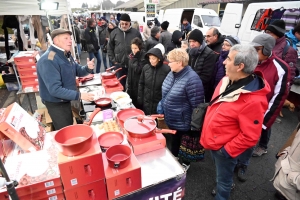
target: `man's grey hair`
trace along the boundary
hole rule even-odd
[[[238,65],[242,63],[244,64],[244,67],[243,72],[247,74],[252,74],[255,69],[258,63],[258,54],[256,50],[253,46],[248,44],[244,45],[240,44],[237,44],[230,48],[231,53],[232,51],[236,51],[237,53],[234,59],[234,65]]]

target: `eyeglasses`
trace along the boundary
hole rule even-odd
[[[231,47],[231,45],[229,44],[223,43],[222,46]]]

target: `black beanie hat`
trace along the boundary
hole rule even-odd
[[[167,30],[169,25],[169,22],[168,21],[164,21],[161,25],[161,27],[163,30]]]
[[[265,29],[268,30],[273,33],[280,38],[283,37],[286,31],[285,28],[286,25],[284,21],[282,20],[275,20],[274,22],[269,25],[267,25],[269,26]]]
[[[127,14],[122,14],[120,18],[120,22],[122,19],[122,21],[126,21],[130,22],[131,20],[129,15]]]
[[[200,43],[201,44],[203,43],[203,39],[204,39],[203,35],[201,31],[197,29],[194,29],[190,34],[188,40],[189,40],[191,39],[196,41]]]

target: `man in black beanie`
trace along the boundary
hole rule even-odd
[[[155,28],[154,26],[151,30],[151,35],[148,39],[145,44],[145,49],[147,53],[148,51],[149,50],[159,43],[160,33],[160,28],[155,26]]]
[[[129,15],[127,14],[122,14],[120,18],[119,27],[117,28],[111,32],[109,41],[108,46],[108,54],[109,58],[113,63],[115,67],[115,69],[122,68],[122,70],[118,71],[116,75],[117,75],[118,78],[124,75],[127,75],[128,69],[128,62],[129,58],[128,56],[131,52],[131,41],[136,37],[140,38],[142,40],[141,34],[140,33],[137,29],[131,28],[131,20]],[[124,88],[124,90],[126,90],[125,86],[126,82],[126,78],[124,78],[120,81]]]
[[[285,36],[285,31],[286,33],[285,26],[285,22],[282,20],[276,20],[266,28],[265,33],[266,33],[272,36],[276,41],[276,43],[273,49],[273,53],[280,58],[286,62],[290,67],[291,71],[290,82],[292,81],[295,76],[296,67],[298,55],[297,56],[297,51],[293,48],[291,42],[288,41]]]
[[[202,82],[204,88],[205,96],[205,102],[209,102],[210,101],[213,94],[214,90],[212,82],[215,78],[214,67],[215,69],[215,64],[218,58],[218,56],[214,51],[209,48],[203,40],[204,39],[203,35],[201,31],[197,29],[194,29],[190,34],[188,39],[190,47],[189,56],[189,64],[195,71],[199,76]]]
[[[168,48],[171,44],[172,36],[172,34],[166,29],[168,29],[169,23],[168,21],[164,21],[161,25],[161,32],[159,40],[159,42],[164,45],[166,52]]]

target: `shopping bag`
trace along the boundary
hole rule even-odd
[[[179,152],[178,157],[187,162],[196,162],[200,161],[204,159],[205,150],[203,146],[200,143],[200,134],[197,130],[197,133],[193,133],[185,134],[182,136],[181,143],[179,150]]]

